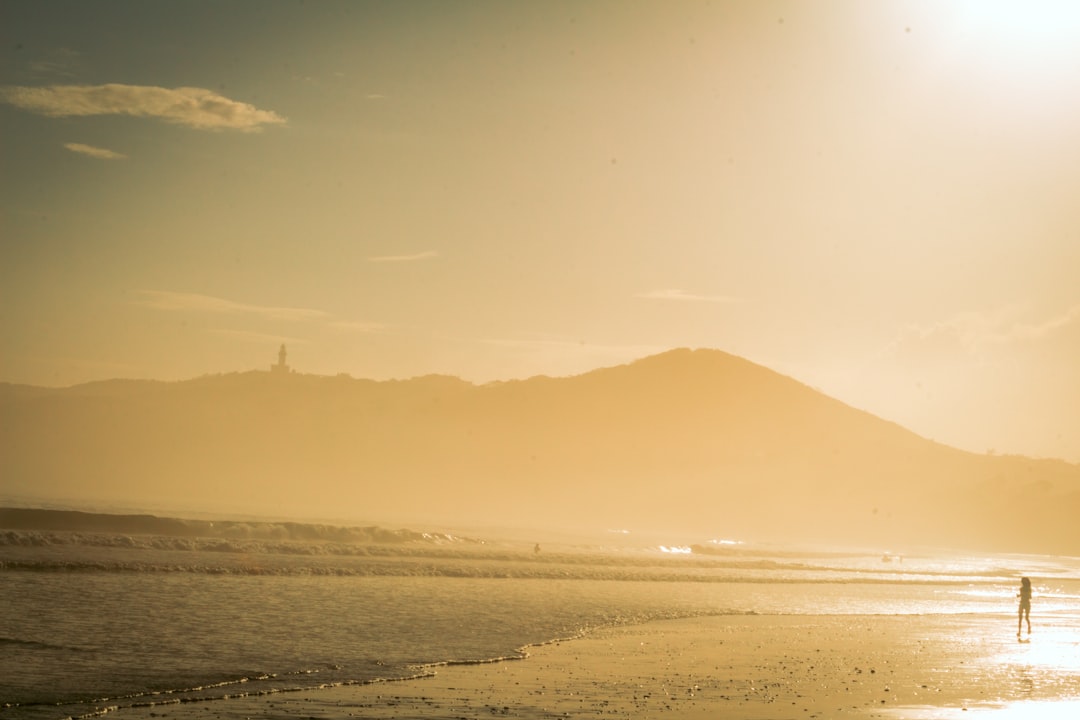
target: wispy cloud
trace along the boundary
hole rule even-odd
[[[924,325],[912,324],[905,327],[886,347],[885,353],[900,356],[930,353],[976,354],[990,347],[1045,340],[1073,326],[1080,327],[1080,305],[1075,305],[1062,312],[1037,322],[1022,322],[1015,320],[1019,310],[1011,308],[996,312],[965,312],[937,322]]]
[[[0,101],[30,112],[51,117],[118,115],[154,118],[198,129],[213,130],[232,129],[251,132],[260,131],[264,125],[283,125],[287,120],[274,112],[257,108],[253,105],[228,98],[207,89],[191,87],[170,88],[119,84],[99,85],[53,85],[41,87],[11,86],[0,87]]]
[[[330,313],[315,309],[257,305],[237,302],[231,300],[201,294],[151,290],[140,290],[137,304],[159,310],[255,317],[267,320],[300,323],[316,323],[331,330],[351,332],[371,332],[381,329],[382,325],[349,320],[337,317]],[[241,330],[220,331],[237,335],[249,332]],[[283,341],[296,342],[291,338]]]
[[[688,293],[679,289],[661,289],[638,294],[636,297],[647,299],[665,300],[691,302],[725,303],[730,304],[742,302],[742,299],[737,297],[716,295],[707,295]]]
[[[100,159],[124,159],[128,156],[108,149],[106,149],[79,143],[66,143],[64,147],[73,152]]]
[[[988,334],[985,320],[975,315],[952,318],[927,325],[911,324],[904,327],[899,333],[884,349],[884,356],[891,356],[906,361],[919,361],[924,358],[960,357],[975,354]]]
[[[995,340],[1007,342],[1020,339],[1035,340],[1041,339],[1074,325],[1080,325],[1080,304],[1068,308],[1065,312],[1046,319],[1041,322],[1032,324],[1017,323],[1012,325],[1005,333],[1001,333],[994,337]]]
[[[37,80],[64,78],[75,78],[83,65],[81,52],[62,47],[46,51],[45,56],[28,61],[26,66],[29,76]]]
[[[412,262],[431,259],[439,257],[439,253],[435,251],[427,251],[409,255],[381,256],[369,257],[368,261],[374,263],[379,263]]]
[[[276,320],[297,321],[307,321],[330,318],[329,314],[323,311],[313,309],[264,306],[240,303],[229,300],[201,294],[144,290],[139,292],[143,299],[139,304],[157,309],[175,311],[190,311],[212,313],[254,315]]]

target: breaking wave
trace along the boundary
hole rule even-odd
[[[129,536],[154,536],[165,539],[178,549],[188,549],[190,543],[198,541],[203,547],[210,538],[226,541],[271,541],[285,543],[395,544],[413,542],[438,543],[470,542],[469,539],[442,533],[428,533],[409,530],[393,530],[377,527],[347,527],[315,523],[220,520],[216,521],[183,519],[148,515],[90,513],[78,511],[14,508],[0,508],[0,528],[15,530],[30,530],[47,533],[58,531],[76,533],[86,542],[91,542],[91,538],[108,538],[100,541],[120,545],[138,546],[142,541]],[[221,544],[222,548],[228,550],[229,544]]]
[[[836,583],[913,583],[952,584],[1014,577],[1014,569],[996,565],[929,562],[919,558],[882,564],[881,558],[865,554],[780,551],[776,548],[720,547],[708,544],[688,546],[685,553],[671,554],[665,546],[629,548],[565,546],[535,552],[532,547],[446,534],[370,527],[343,527],[308,523],[188,520],[142,515],[113,515],[51,510],[0,509],[0,569],[68,573],[119,572],[191,573],[217,575],[444,577],[675,582]]]

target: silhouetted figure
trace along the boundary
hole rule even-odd
[[[537,543],[534,547],[534,554],[539,554],[540,552],[540,545]]]
[[[1030,581],[1028,577],[1021,578],[1021,585],[1018,594],[1019,600],[1018,619],[1018,628],[1017,637],[1019,638],[1021,634],[1021,629],[1024,621],[1026,618],[1028,636],[1031,632],[1030,611],[1032,590]]]

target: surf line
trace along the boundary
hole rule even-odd
[[[406,665],[406,667],[423,670],[430,668],[494,664],[503,662],[524,660],[530,657],[529,649],[573,641],[584,637],[595,628],[590,628],[570,636],[555,638],[550,640],[526,644],[515,649],[514,654],[489,658],[466,660],[447,660],[428,663]],[[433,671],[417,677],[430,677],[437,674]]]

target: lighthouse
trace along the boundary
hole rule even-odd
[[[286,362],[286,348],[283,343],[280,347],[278,354],[278,363],[270,366],[271,373],[276,374],[287,374],[291,371]]]

